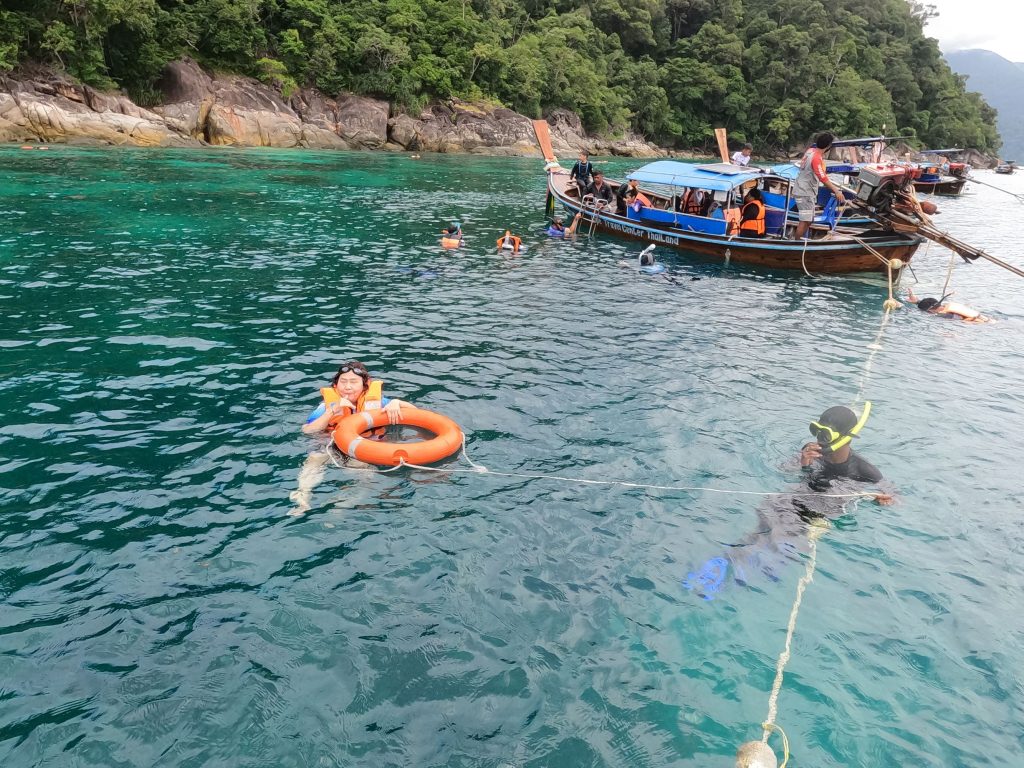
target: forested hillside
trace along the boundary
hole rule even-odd
[[[51,64],[94,86],[121,86],[142,104],[158,100],[157,78],[166,62],[187,54],[213,69],[253,75],[288,92],[298,86],[315,85],[330,96],[343,91],[386,97],[400,109],[415,110],[433,98],[493,99],[533,117],[558,106],[576,111],[591,132],[616,132],[628,127],[667,145],[705,145],[714,126],[725,125],[734,139],[752,141],[760,147],[790,147],[825,127],[841,134],[914,133],[926,144],[971,146],[990,151],[998,144],[992,111],[949,70],[934,41],[922,35],[923,7],[901,0],[663,0],[0,0],[0,72],[34,60]]]

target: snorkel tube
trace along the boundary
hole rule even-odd
[[[864,407],[860,416],[852,427],[845,432],[837,430],[828,424],[815,421],[810,423],[810,433],[814,435],[824,451],[834,453],[850,443],[861,431],[869,417],[872,405],[870,401],[865,401]]]

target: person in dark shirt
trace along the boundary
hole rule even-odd
[[[860,482],[875,483],[883,479],[883,475],[874,465],[853,451],[851,443],[865,423],[870,412],[870,403],[866,402],[860,418],[851,408],[844,406],[834,406],[828,409],[808,427],[817,440],[805,444],[801,450],[800,465],[809,475],[809,486],[814,490],[828,490],[832,480],[844,478]],[[880,493],[875,495],[875,499],[879,504],[888,505],[894,500],[890,494]]]
[[[594,174],[593,164],[589,162],[587,153],[583,151],[579,152],[579,158],[572,168],[570,174],[570,182],[575,181],[581,198],[585,195],[588,188],[590,186],[592,177]]]
[[[610,184],[605,181],[603,173],[599,170],[594,172],[593,182],[587,190],[587,194],[593,195],[595,204],[603,200],[607,204],[613,203],[615,196],[615,191]]]
[[[871,463],[853,451],[850,444],[864,425],[870,412],[870,403],[866,403],[860,416],[844,405],[827,409],[809,428],[817,440],[803,445],[799,462],[805,475],[803,483],[766,501],[757,509],[758,523],[756,530],[688,574],[682,586],[706,600],[712,600],[730,579],[744,585],[759,574],[771,580],[777,580],[780,571],[788,561],[803,559],[809,552],[809,541],[835,520],[848,514],[848,505],[859,497],[871,497],[881,505],[893,504],[892,494],[865,490],[863,483],[875,484],[883,480],[882,473]]]

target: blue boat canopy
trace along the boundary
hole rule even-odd
[[[763,172],[759,169],[752,169],[723,163],[699,165],[674,161],[663,160],[647,164],[628,175],[628,179],[647,184],[658,184],[673,187],[688,187],[714,191],[729,191],[750,181],[763,177]]]

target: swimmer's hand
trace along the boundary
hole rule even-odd
[[[883,493],[878,493],[874,495],[874,500],[880,505],[884,506],[888,506],[893,504],[895,500],[891,494]]]
[[[403,403],[401,400],[393,399],[382,409],[388,414],[389,419],[389,423],[393,425],[398,423],[401,418],[401,407]]]
[[[821,457],[822,453],[821,446],[816,442],[809,442],[803,446],[800,456],[801,467],[808,467]]]
[[[348,398],[341,398],[339,401],[331,403],[327,411],[332,414],[332,415],[338,413],[341,409],[346,407],[350,409],[354,412],[356,411],[356,407]]]

